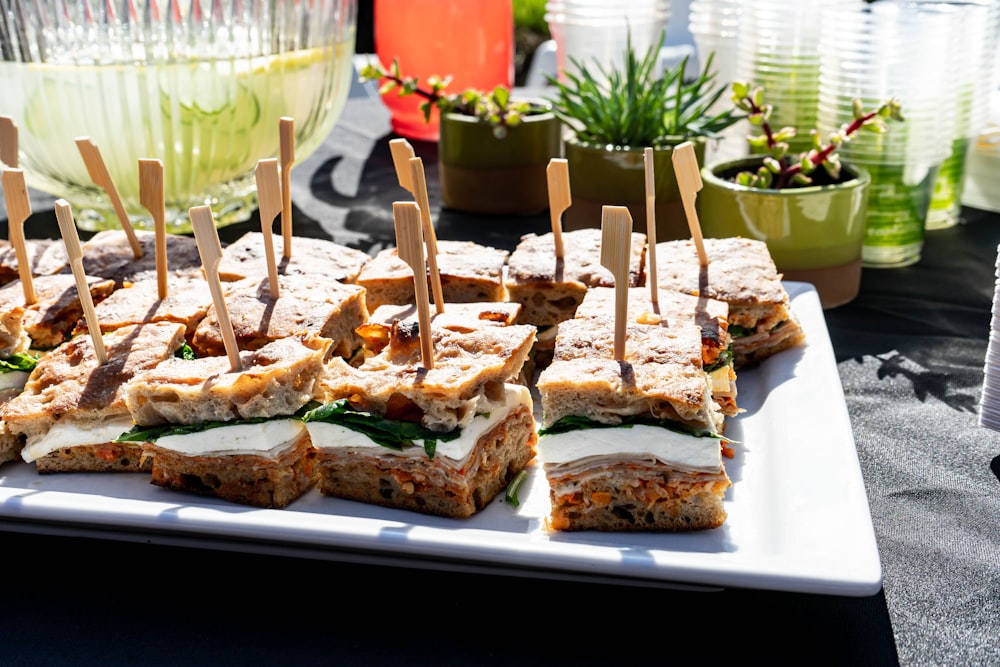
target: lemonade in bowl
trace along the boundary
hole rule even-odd
[[[140,203],[138,160],[153,157],[162,160],[167,225],[170,232],[190,231],[188,211],[192,206],[210,205],[219,226],[248,219],[257,205],[254,168],[258,160],[279,156],[280,118],[294,119],[296,160],[307,158],[330,133],[344,105],[351,82],[355,34],[356,0],[320,0],[312,4],[248,2],[255,10],[214,20],[193,0],[184,13],[202,18],[202,22],[154,20],[153,4],[136,3],[145,19],[141,25],[122,19],[115,30],[94,18],[90,30],[59,30],[61,20],[70,26],[85,19],[49,13],[17,33],[23,40],[4,49],[0,67],[0,115],[10,116],[18,128],[19,164],[30,186],[71,202],[79,228],[93,231],[121,226],[106,192],[94,183],[73,141],[85,135],[96,143],[134,227],[152,230],[152,217]],[[54,2],[48,0],[25,7],[26,12],[42,12]]]

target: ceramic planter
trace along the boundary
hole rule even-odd
[[[643,156],[644,148],[610,147],[583,144],[567,138],[564,147],[569,173],[572,204],[563,214],[563,225],[566,230],[600,227],[603,205],[627,206],[632,217],[634,231],[644,233],[647,229],[646,214],[645,174]],[[656,226],[656,238],[657,242],[691,238],[679,193],[672,162],[672,145],[654,149],[654,162]],[[705,139],[677,138],[676,144],[692,140],[699,163],[703,163],[706,144]]]
[[[868,194],[871,178],[866,170],[844,162],[841,175],[848,179],[833,185],[818,185],[777,190],[745,187],[736,184],[730,179],[739,171],[755,171],[760,164],[760,157],[750,157],[706,166],[701,171],[703,187],[698,194],[696,203],[703,234],[707,237],[746,237],[766,242],[777,267],[786,279],[815,284],[824,309],[846,304],[857,296],[860,285]]]
[[[561,123],[551,112],[525,115],[520,124],[509,128],[506,137],[497,139],[490,124],[473,117],[457,114],[446,114],[441,118],[438,160],[442,202],[445,208],[472,213],[513,215],[538,213],[548,208],[546,169],[550,159],[561,156]]]

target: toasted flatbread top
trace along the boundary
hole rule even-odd
[[[319,384],[319,400],[327,402],[346,397],[358,408],[384,416],[420,421],[430,428],[449,430],[474,418],[474,403],[490,384],[498,386],[518,374],[528,356],[535,338],[535,327],[528,325],[496,326],[460,332],[433,326],[433,368],[427,369],[422,362],[418,324],[395,322],[388,343],[379,355],[368,357],[360,367],[355,368],[336,357],[327,364],[327,373]]]
[[[228,356],[203,357],[191,360],[172,358],[133,378],[126,389],[126,403],[135,423],[145,425],[164,423],[196,423],[208,420],[222,421],[291,414],[312,399],[315,380],[323,369],[322,360],[332,341],[317,337],[288,337],[273,341],[254,351],[240,352],[241,370],[233,372]]]
[[[552,363],[541,372],[536,383],[541,399],[545,425],[550,425],[564,416],[584,416],[604,423],[619,423],[621,415],[639,415],[679,421],[711,430],[717,428],[720,420],[714,415],[707,378],[702,366],[701,329],[692,323],[669,327],[631,323],[627,325],[624,361],[614,360],[614,317],[576,318],[559,323]]]
[[[64,243],[60,240],[46,239],[25,239],[25,247],[33,276],[50,275],[57,273],[66,268],[68,261]],[[0,246],[0,281],[6,282],[19,278],[19,269],[16,250],[13,245],[5,241]]]
[[[333,319],[344,314],[346,304],[361,300],[356,309],[358,324],[368,314],[363,304],[364,288],[358,285],[341,283],[337,281],[317,281],[315,276],[297,275],[279,276],[279,296],[276,300],[271,297],[268,278],[248,278],[223,284],[227,309],[236,337],[240,340],[281,338],[285,336],[313,334],[322,335]],[[195,332],[196,346],[221,343],[218,313],[212,304]]]
[[[729,305],[723,301],[684,293],[659,290],[657,303],[654,307],[648,286],[628,288],[627,307],[630,321],[642,324],[658,324],[662,326],[695,323],[702,328],[703,334],[721,341],[725,339],[728,326]],[[609,287],[590,288],[576,311],[576,317],[613,317],[616,311],[616,289]]]
[[[292,258],[283,258],[284,241],[282,235],[273,235],[273,246],[279,273],[285,275],[301,274],[306,275],[324,275],[341,282],[353,283],[364,265],[371,259],[369,255],[360,250],[341,245],[329,240],[296,236],[292,243]],[[259,277],[268,275],[263,232],[248,232],[234,242],[225,247],[219,266],[220,280],[233,281],[248,277]]]
[[[563,233],[564,257],[561,263],[557,262],[553,235],[549,233],[541,235],[530,234],[523,236],[508,260],[508,284],[535,283],[552,283],[575,282],[587,287],[615,285],[613,275],[600,264],[602,230],[588,228]],[[629,268],[630,286],[642,285],[646,238],[644,234],[632,232]]]
[[[670,241],[656,244],[657,258],[658,286],[661,290],[678,291],[714,298],[733,304],[783,304],[788,302],[788,297],[766,244],[761,241],[736,237],[732,238],[704,238],[708,265],[703,272],[700,266],[696,246],[692,240]]]
[[[85,272],[89,275],[100,276],[113,279],[119,286],[132,280],[136,275],[156,269],[155,232],[143,230],[135,230],[135,234],[143,250],[143,256],[139,258],[135,257],[127,236],[123,230],[103,230],[94,235],[82,245],[83,258],[82,262]],[[200,268],[202,263],[195,239],[190,236],[174,234],[166,234],[167,268],[172,271],[185,269]]]
[[[65,273],[46,276],[35,276],[32,281],[36,298],[33,304],[25,306],[23,285],[18,279],[0,288],[0,313],[7,313],[15,309],[21,309],[23,313],[21,321],[23,330],[31,339],[31,346],[41,348],[53,347],[59,344],[75,327],[83,312],[74,276]],[[88,276],[86,279],[94,302],[98,303],[111,293],[114,287],[114,280]]]
[[[485,326],[508,326],[514,324],[521,309],[521,305],[513,302],[472,302],[445,304],[444,312],[438,314],[432,307],[431,316],[433,326],[460,332],[466,332]],[[413,323],[418,321],[419,317],[416,305],[386,305],[378,306],[366,322],[356,331],[362,338],[367,349],[375,353],[379,352],[388,344],[393,323],[398,320]]]
[[[502,279],[502,271],[509,254],[507,251],[471,242],[459,241],[437,240],[438,253],[436,257],[438,270],[442,278],[469,279],[499,283]],[[412,277],[413,273],[408,264],[399,258],[397,247],[383,249],[365,265],[358,277],[358,282],[363,284],[383,280],[395,280]]]
[[[166,321],[183,323],[191,330],[204,316],[213,302],[207,281],[201,278],[171,274],[167,282],[167,297],[159,299],[158,283],[155,277],[138,281],[115,291],[94,308],[102,330],[109,331],[126,325],[147,322]],[[81,322],[77,329],[78,333],[85,330],[85,322]]]
[[[108,361],[103,365],[99,363],[92,339],[89,335],[77,336],[43,356],[29,377],[23,392],[5,406],[3,416],[14,429],[23,429],[23,422],[32,420],[51,421],[70,412],[78,419],[101,419],[126,412],[123,387],[134,375],[151,368],[172,357],[184,341],[184,325],[164,322],[124,327],[102,336]]]

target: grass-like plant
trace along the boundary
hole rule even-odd
[[[820,131],[811,129],[812,149],[795,155],[790,154],[788,140],[796,136],[797,130],[791,126],[775,131],[768,123],[774,106],[764,103],[764,89],[747,82],[734,82],[732,86],[732,101],[735,107],[745,112],[751,125],[761,128],[761,133],[747,138],[752,151],[765,155],[762,164],[756,172],[742,172],[736,175],[735,182],[743,186],[770,189],[780,189],[813,185],[815,171],[821,166],[833,184],[839,181],[842,166],[836,149],[861,131],[883,133],[888,131],[886,120],[904,121],[901,104],[898,98],[893,97],[883,102],[873,111],[865,111],[859,98],[853,100],[853,120],[829,135],[825,144]]]
[[[609,145],[634,148],[668,146],[696,137],[718,138],[721,132],[743,118],[743,114],[734,109],[712,112],[712,107],[728,89],[728,83],[715,84],[715,72],[709,74],[714,54],[710,55],[702,72],[694,79],[687,79],[687,57],[658,76],[656,72],[665,36],[662,32],[659,41],[640,57],[635,51],[628,34],[624,63],[620,69],[597,64],[593,69],[574,58],[569,59],[573,66],[564,72],[565,82],[549,75],[546,80],[556,88],[556,96],[549,98],[554,112],[573,132],[577,141],[591,145]]]

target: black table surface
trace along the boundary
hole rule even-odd
[[[423,569],[216,550],[133,540],[69,537],[26,528],[0,530],[4,576],[0,588],[0,664],[214,664],[485,665],[770,664],[1000,665],[1000,434],[977,424],[995,288],[1000,214],[964,208],[960,225],[928,232],[921,262],[905,269],[864,269],[860,296],[853,302],[825,313],[848,406],[883,569],[883,591],[861,598],[736,589],[708,592]],[[322,146],[292,171],[295,234],[324,237],[373,253],[394,242],[391,202],[411,197],[397,185],[387,141],[393,138],[385,109],[371,89],[355,88],[338,124]],[[547,231],[548,214],[511,219],[474,216],[441,209],[437,188],[436,143],[413,142],[417,156],[423,158],[439,239],[467,239],[511,249],[522,233]],[[33,214],[25,226],[29,235],[59,237],[51,196],[32,191]],[[219,230],[224,243],[260,226],[256,217]],[[6,233],[6,214],[0,201],[1,230]]]

